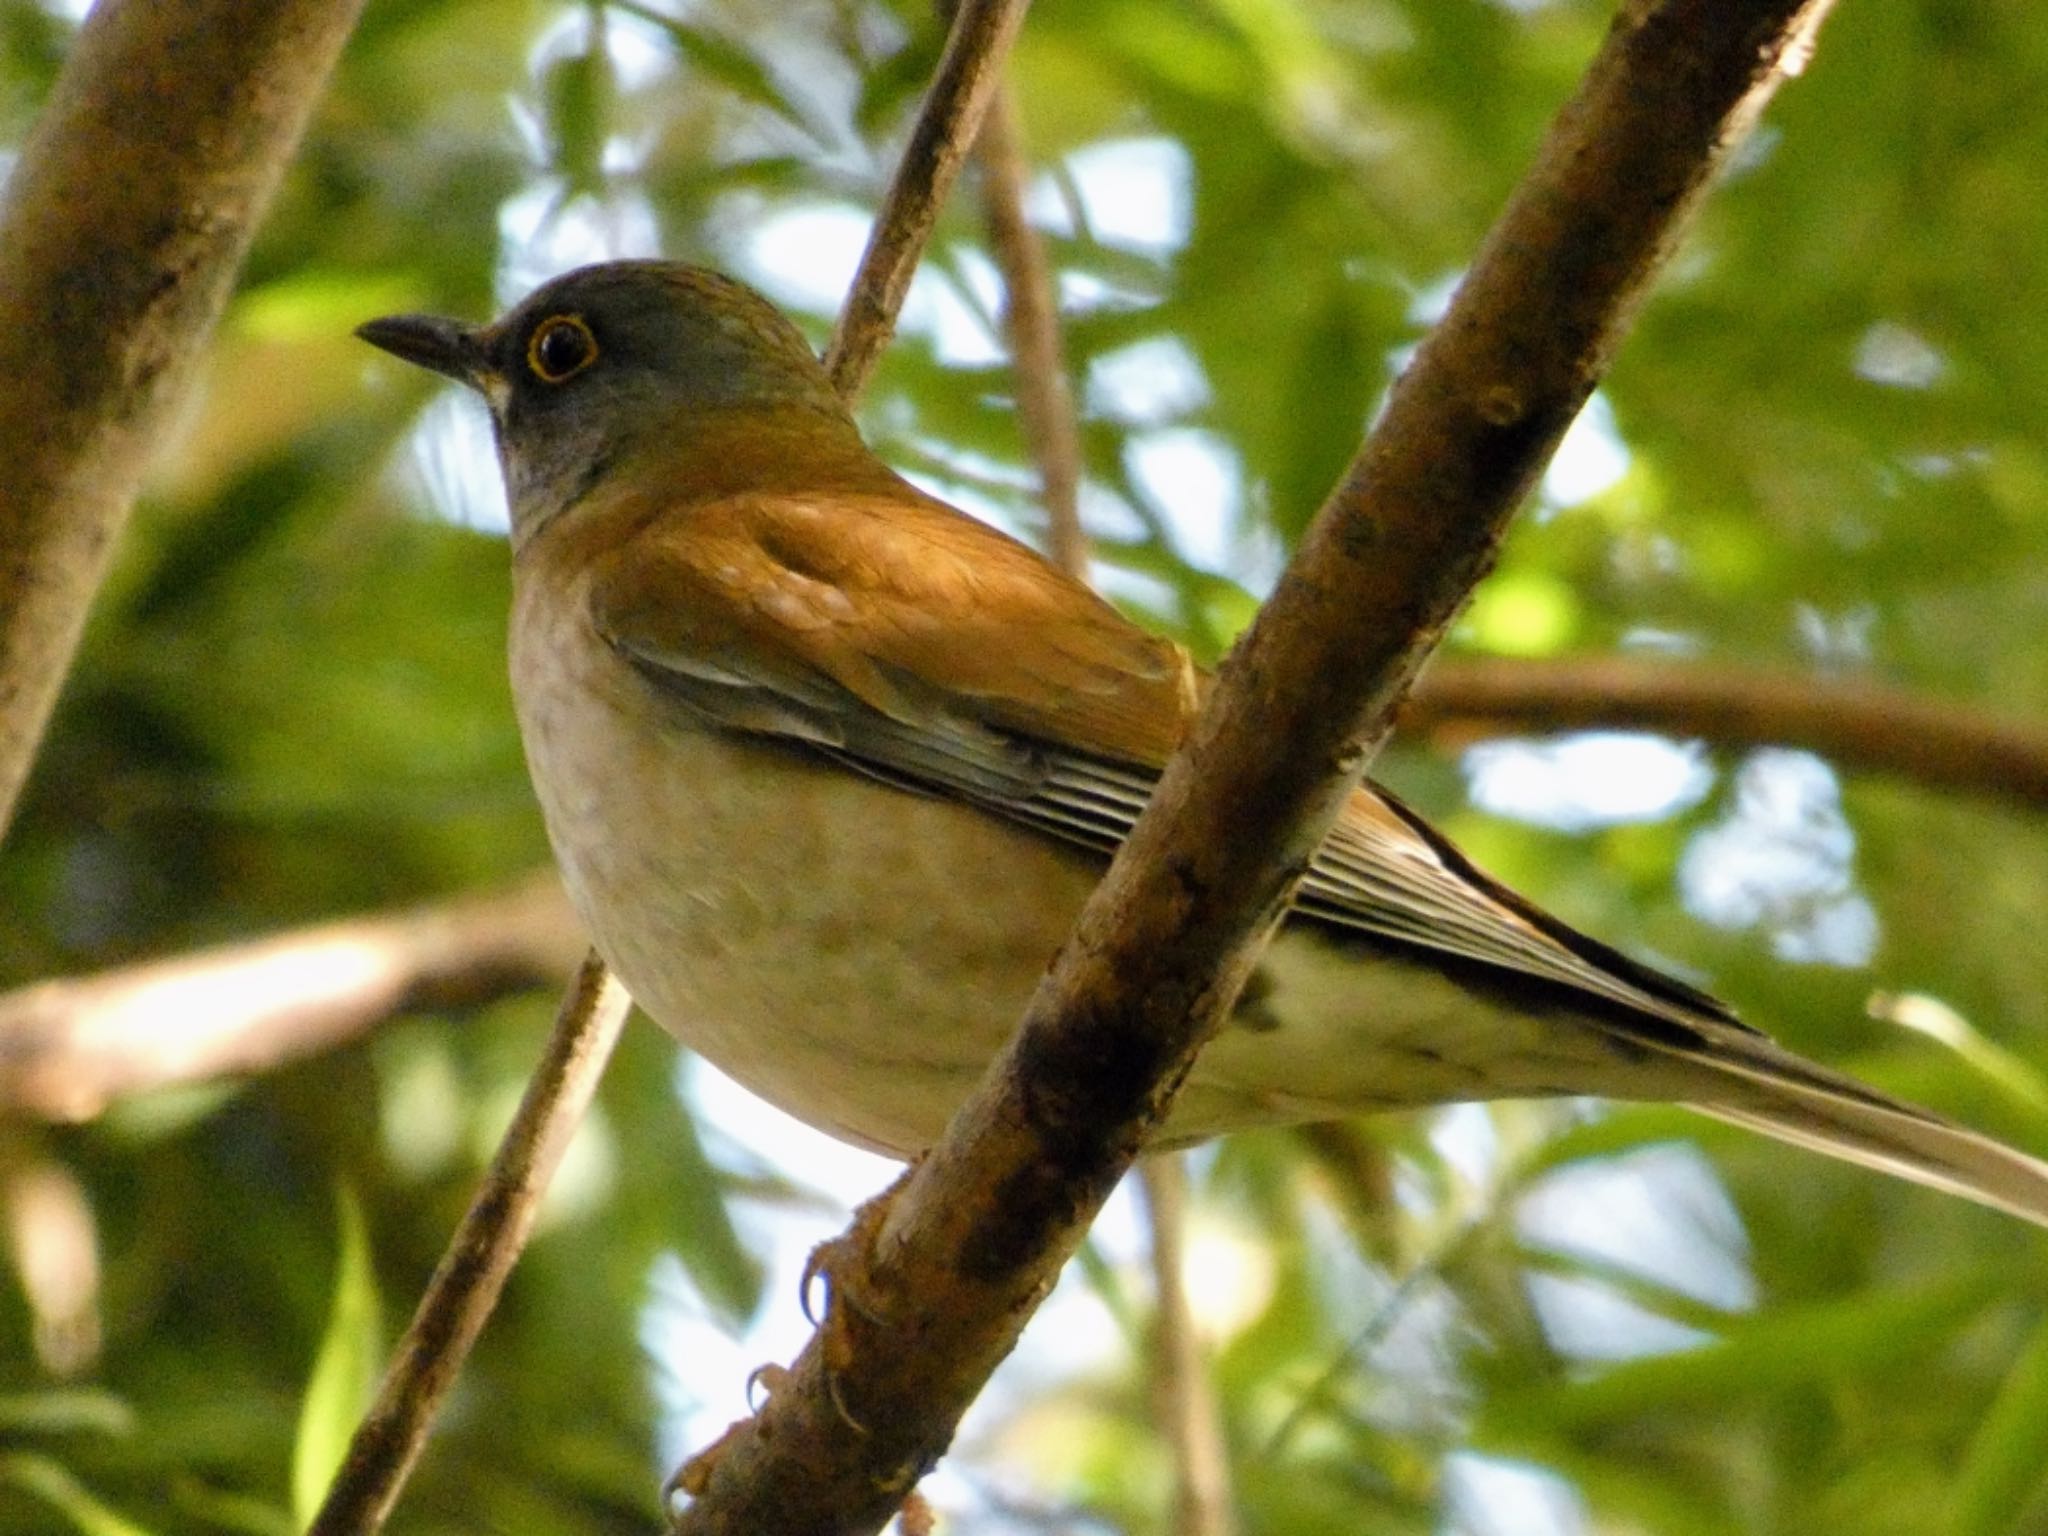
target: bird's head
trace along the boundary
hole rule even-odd
[[[421,313],[384,317],[359,326],[357,335],[385,351],[474,387],[490,404],[517,542],[581,498],[599,478],[651,452],[685,451],[691,428],[715,412],[802,409],[851,428],[847,413],[802,333],[767,300],[747,285],[703,268],[663,261],[618,261],[577,269],[542,286],[498,321],[481,327]]]

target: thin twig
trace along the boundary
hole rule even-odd
[[[50,980],[0,995],[0,1109],[63,1122],[90,1119],[119,1099],[162,1087],[267,1070],[355,1038],[409,1005],[460,1006],[484,1002],[518,988],[551,983],[575,963],[584,941],[554,872],[545,870],[509,890],[425,907],[322,924],[81,977]]]
[[[1219,1400],[1194,1326],[1185,1285],[1185,1237],[1188,1209],[1188,1180],[1184,1155],[1176,1153],[1143,1158],[1138,1167],[1146,1207],[1156,1289],[1156,1313],[1153,1346],[1156,1408],[1175,1459],[1176,1481],[1172,1530],[1179,1536],[1232,1536],[1237,1528],[1231,1492],[1230,1467]]]
[[[1485,1220],[1468,1220],[1440,1236],[1427,1250],[1415,1258],[1368,1317],[1300,1393],[1259,1454],[1267,1460],[1278,1461],[1290,1447],[1294,1435],[1314,1417],[1330,1409],[1340,1383],[1355,1375],[1419,1296],[1424,1287],[1442,1276],[1490,1226]]]
[[[2048,809],[2048,729],[1989,718],[1964,706],[1862,681],[1808,678],[1733,667],[1617,656],[1548,660],[1446,658],[1429,667],[1401,712],[1400,727],[1445,736],[1598,728],[1651,730],[1733,744],[1779,744],[1805,748],[1847,767],[1879,771],[1934,787],[1999,797],[2035,810]]]
[[[1792,0],[1670,0],[1626,6],[1439,324],[1395,387],[1369,439],[1309,532],[1028,1007],[1022,1025],[935,1145],[834,1251],[829,1319],[756,1415],[727,1434],[679,1528],[698,1535],[856,1536],[877,1530],[950,1443],[955,1427],[1165,1110],[1201,1043],[1219,1027],[1307,861],[1355,784],[1407,684],[1495,554],[1510,517],[1599,377],[1631,312],[1710,175],[1775,87],[1788,49],[1805,46],[1823,5]]]
[[[142,475],[187,386],[253,236],[363,0],[105,0],[91,9],[6,185],[0,227],[0,448],[7,488],[0,498],[0,833],[4,833]]]
[[[976,150],[982,173],[983,206],[991,250],[1004,281],[1003,316],[1011,351],[1019,416],[1026,446],[1039,472],[1042,504],[1048,521],[1048,552],[1055,563],[1079,578],[1086,579],[1089,553],[1078,510],[1082,449],[1072,386],[1067,372],[1055,279],[1042,237],[1027,217],[1025,205],[1029,168],[1012,90],[1000,86],[984,118]]]
[[[349,1452],[306,1536],[364,1536],[381,1528],[421,1450],[431,1423],[490,1313],[531,1228],[543,1195],[604,1070],[630,1006],[630,998],[593,957],[582,967],[565,997],[542,1059],[480,1188],[433,1276],[378,1392],[377,1400],[352,1439]]]
[[[887,192],[825,357],[825,366],[836,387],[849,401],[859,395],[892,333],[904,297],[942,205],[964,163],[990,99],[1000,81],[1003,62],[1023,18],[1026,0],[960,0],[936,74]]]

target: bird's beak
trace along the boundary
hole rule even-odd
[[[420,314],[404,314],[373,319],[357,327],[357,337],[408,362],[439,373],[483,391],[488,368],[479,330],[446,318]]]

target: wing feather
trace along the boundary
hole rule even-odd
[[[659,519],[602,563],[590,600],[597,628],[669,696],[721,726],[797,739],[888,782],[969,798],[1008,819],[1093,852],[1111,852],[1129,833],[1196,706],[1202,684],[1179,649],[1143,633],[1092,593],[1004,535],[914,492],[899,496],[737,496],[690,509],[681,538]],[[1367,785],[1352,799],[1300,887],[1298,911],[1317,921],[1539,977],[1686,1028],[1705,1017],[1739,1028],[1722,1004],[1584,937],[1495,883],[1386,792]]]

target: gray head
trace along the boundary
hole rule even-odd
[[[662,261],[620,261],[581,268],[545,284],[497,322],[481,328],[430,315],[400,315],[369,321],[355,333],[375,346],[476,388],[489,401],[518,541],[570,505],[603,473],[645,449],[681,447],[694,415],[743,408],[808,409],[852,425],[806,339],[769,301],[748,286],[707,269]]]

